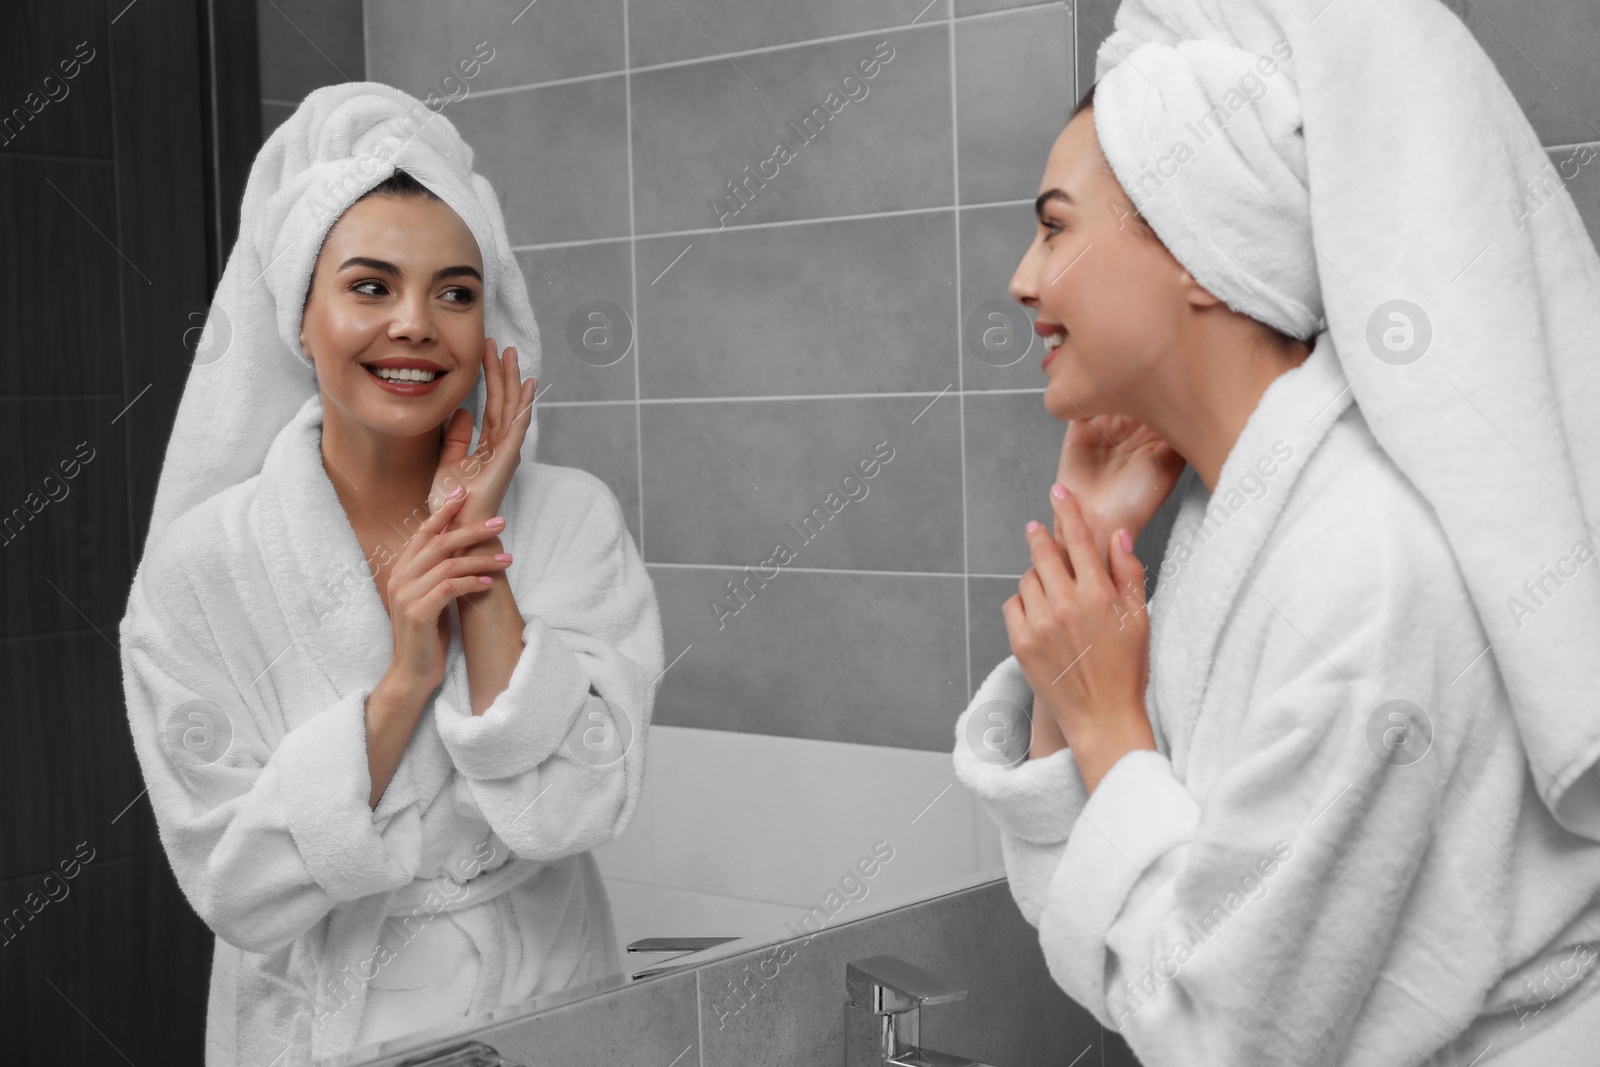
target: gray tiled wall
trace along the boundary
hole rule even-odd
[[[1021,527],[1048,514],[1046,495],[1064,427],[1045,413],[1037,358],[1000,369],[959,354],[962,322],[982,302],[1001,297],[1033,230],[1030,205],[1049,145],[1092,75],[1094,52],[1111,26],[1117,0],[1032,4],[1003,0],[759,3],[743,0],[366,0],[366,4],[268,0],[260,6],[264,110],[269,130],[315,85],[368,76],[426,97],[485,39],[496,49],[464,98],[446,107],[501,196],[543,333],[541,458],[594,471],[616,492],[661,594],[668,660],[656,722],[941,750],[976,683],[1009,649],[999,608],[1028,564]],[[1600,136],[1589,102],[1596,98],[1600,9],[1589,0],[1448,0],[1495,60],[1558,163]],[[884,440],[895,456],[807,543],[789,531]],[[579,313],[596,300],[623,309],[612,338],[627,354],[601,358],[568,340],[598,322]],[[1593,233],[1600,234],[1600,163],[1586,165],[1567,183]],[[782,539],[796,554],[765,585],[751,576]],[[745,582],[747,606],[718,625],[713,600],[736,607],[728,581]],[[1160,559],[1162,520],[1138,546],[1148,564]],[[793,157],[760,176],[780,139]],[[867,80],[856,65],[894,49]]]

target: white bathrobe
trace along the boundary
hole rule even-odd
[[[1009,883],[1023,916],[1037,928],[1051,975],[1070,996],[1124,1036],[1144,1065],[1352,1064],[1361,1067],[1467,1064],[1492,1044],[1480,1067],[1529,1035],[1577,1030],[1600,1014],[1600,979],[1590,978],[1600,940],[1600,845],[1562,830],[1538,798],[1488,643],[1435,515],[1372,438],[1324,332],[1308,361],[1272,382],[1225,461],[1213,494],[1190,472],[1152,601],[1151,673],[1145,697],[1158,749],[1125,754],[1088,798],[1070,749],[1010,765],[967,741],[971,716],[998,699],[1032,710],[1033,692],[1013,655],[990,672],[956,726],[955,768],[998,824]],[[1395,699],[1421,706],[1431,724],[1431,740],[1389,715]]]
[[[520,466],[503,500],[509,578],[524,619],[524,649],[505,688],[480,717],[472,715],[457,605],[451,605],[448,665],[376,810],[371,809],[364,702],[392,659],[392,627],[352,529],[321,463],[321,397],[313,396],[275,438],[260,474],[224,490],[182,516],[145,552],[120,632],[129,722],[164,847],[190,905],[217,935],[207,1021],[207,1067],[292,1064],[616,973],[621,965],[608,902],[590,849],[623,832],[642,790],[646,733],[662,659],[662,637],[655,591],[609,488],[586,471],[538,463]],[[363,1024],[368,991],[379,1025]]]

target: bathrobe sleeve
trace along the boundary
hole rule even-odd
[[[523,650],[504,689],[478,717],[441,695],[434,705],[439,734],[486,822],[518,857],[549,860],[588,850],[622,833],[631,818],[643,786],[646,734],[662,664],[662,633],[654,588],[610,489],[590,474],[575,472],[577,493],[562,497],[542,516],[528,514],[522,522],[550,521],[555,507],[571,507],[578,519],[533,584],[518,584],[517,602],[524,619]]]
[[[1257,606],[1259,657],[1252,677],[1212,676],[1210,686],[1240,703],[1202,804],[1176,776],[1167,756],[1151,749],[1128,752],[1108,771],[1084,806],[1049,885],[1039,927],[1048,967],[1063,989],[1124,1038],[1147,1067],[1194,1063],[1340,1063],[1344,1043],[1368,997],[1402,997],[1425,1011],[1450,1000],[1445,988],[1454,980],[1445,943],[1430,973],[1408,975],[1387,970],[1389,946],[1443,807],[1453,799],[1451,783],[1464,738],[1493,708],[1491,686],[1450,685],[1482,644],[1458,620],[1475,618],[1443,540],[1415,539],[1438,552],[1405,551],[1395,530],[1364,538],[1353,523],[1293,546],[1299,562],[1256,577],[1239,595],[1269,601]],[[1425,758],[1405,763],[1393,753],[1421,751],[1422,735],[1383,707],[1398,699],[1423,707],[1435,728]],[[1384,735],[1404,750],[1373,742]]]
[[[259,725],[212,628],[229,620],[209,618],[190,580],[196,568],[149,552],[135,580],[122,624],[120,649],[129,722],[159,834],[177,880],[194,910],[219,938],[249,952],[270,953],[296,940],[340,903],[409,884],[418,869],[420,837],[416,816],[389,820],[380,832],[369,806],[370,775],[366,746],[365,702],[371,688],[360,689],[309,716],[274,742]]]
[[[1072,752],[1065,748],[1040,759],[1025,758],[1031,739],[1031,717],[1026,720],[1017,711],[1035,712],[1035,697],[1014,655],[993,669],[957,722],[954,760],[958,778],[977,795],[998,830],[1009,887],[1024,919],[1037,928],[1047,889],[1065,850],[1066,842],[1088,796]]]

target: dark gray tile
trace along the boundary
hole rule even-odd
[[[753,566],[770,557],[779,541],[787,543],[795,557],[783,565],[959,573],[963,561],[958,409],[954,396],[862,398],[643,404],[642,419],[648,558],[655,562]]]
[[[780,45],[912,23],[928,0],[892,0],[868,5],[851,0],[808,0],[804,3],[756,2],[749,0],[675,0],[671,3],[636,2],[628,10],[632,65],[636,67]],[[941,18],[946,11],[942,0],[918,22]],[[734,60],[744,67],[746,56]]]
[[[490,180],[500,198],[509,239],[517,245],[625,236],[628,232],[628,167],[626,133],[626,95],[624,78],[618,75],[490,96],[473,96],[449,106],[445,112],[475,153],[474,167]]]
[[[458,0],[442,5],[433,0],[385,0],[366,6],[371,77],[423,98],[431,91],[450,96],[619,70],[624,67],[623,0],[544,0],[530,5],[527,0]]]
[[[525,249],[517,254],[541,336],[541,398],[547,386],[554,390],[547,396],[552,402],[635,399],[635,348],[633,337],[631,254],[626,240],[555,248]]]
[[[1042,393],[1017,394],[979,394],[966,396],[967,447],[966,470],[968,521],[968,560],[972,573],[1020,575],[1032,564],[1023,528],[1031,518],[1049,525],[1052,515],[1048,493],[1056,472],[1067,423],[1056,419],[1046,410]]]
[[[275,0],[257,5],[262,98],[298,104],[313,89],[343,82],[366,80],[363,34],[363,5],[352,3],[325,3],[318,0]]]
[[[953,202],[948,27],[936,24],[746,56],[732,62],[720,59],[644,72],[633,76],[633,128],[637,232],[646,233],[944,206]],[[860,63],[878,64],[871,79],[861,76]]]
[[[841,1062],[844,1036],[845,966],[850,960],[889,954],[967,989],[964,1000],[924,1008],[920,1022],[926,1046],[999,1064],[1065,1064],[1088,1049],[1080,1064],[1133,1063],[1132,1059],[1101,1059],[1119,1041],[1059,989],[1049,975],[1035,930],[1022,919],[1003,879],[880,915],[826,929],[816,935],[708,964],[701,969],[702,1061],[708,1067],[758,1062],[773,1067]]]
[[[286,121],[294,114],[296,107],[291,105],[263,102],[261,106],[263,143],[279,125]]]
[[[538,462],[579,468],[593,474],[607,484],[618,500],[636,546],[640,543],[638,460],[635,410],[632,404],[604,405],[539,408]]]
[[[127,465],[131,412],[112,423],[127,403],[119,397],[97,398],[0,398],[0,452],[10,460],[0,470],[0,588],[7,590],[0,618],[0,638],[98,627],[114,644],[131,583]]]
[[[1009,284],[1038,227],[1031,203],[960,209],[963,384],[966,389],[1043,389],[1047,381],[1040,364],[1046,352],[1042,339],[1032,332],[1033,315],[1010,299]],[[989,308],[979,315],[979,309],[994,301],[1008,301],[1009,308]],[[978,359],[978,351],[988,351],[988,359]],[[1020,346],[1014,351],[1003,351],[1002,346]],[[969,343],[969,335],[977,337],[979,345]],[[989,360],[1009,363],[998,367]],[[978,347],[988,340],[988,349]]]
[[[1065,126],[1075,101],[1071,17],[1064,7],[1054,5],[986,18],[961,21],[956,24],[956,71],[961,204],[973,204],[1035,196],[1051,144]]]
[[[641,392],[643,398],[940,390],[955,383],[955,262],[953,215],[949,211],[850,221],[836,221],[639,241],[637,245]]]
[[[724,616],[721,630],[713,603],[738,604],[724,583],[743,576],[734,569],[650,567],[660,603],[667,659],[683,654],[666,674],[655,702],[654,723],[941,751],[950,749],[953,725],[966,704],[965,659],[962,578],[779,571],[763,588],[753,580],[738,615]]]
[[[1592,141],[1600,136],[1600,118],[1595,115],[1594,102],[1600,98],[1600,65],[1593,62],[1600,42],[1600,7],[1591,0],[1474,0],[1461,17],[1491,58],[1545,145]]]

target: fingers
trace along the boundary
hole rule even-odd
[[[1113,534],[1110,551],[1111,573],[1117,594],[1128,609],[1137,611],[1143,609],[1146,603],[1146,577],[1143,565],[1133,550],[1131,536],[1124,527]]]
[[[1074,579],[1079,582],[1087,582],[1104,573],[1093,538],[1076,496],[1059,482],[1052,487],[1051,496],[1053,510],[1061,532],[1065,553]]]
[[[417,567],[418,559],[437,535],[447,530],[450,522],[458,514],[468,495],[466,486],[457,486],[443,501],[438,508],[425,519],[402,548],[391,574],[390,585],[426,567]]]
[[[1033,562],[1032,572],[1036,574],[1046,596],[1053,600],[1071,595],[1072,577],[1068,572],[1062,551],[1042,525],[1036,522],[1030,522],[1025,533]]]
[[[486,338],[483,361],[483,374],[485,385],[484,426],[483,436],[487,439],[489,428],[499,426],[501,419],[501,397],[503,378],[501,371],[501,362],[497,352],[497,345],[493,338]]]

